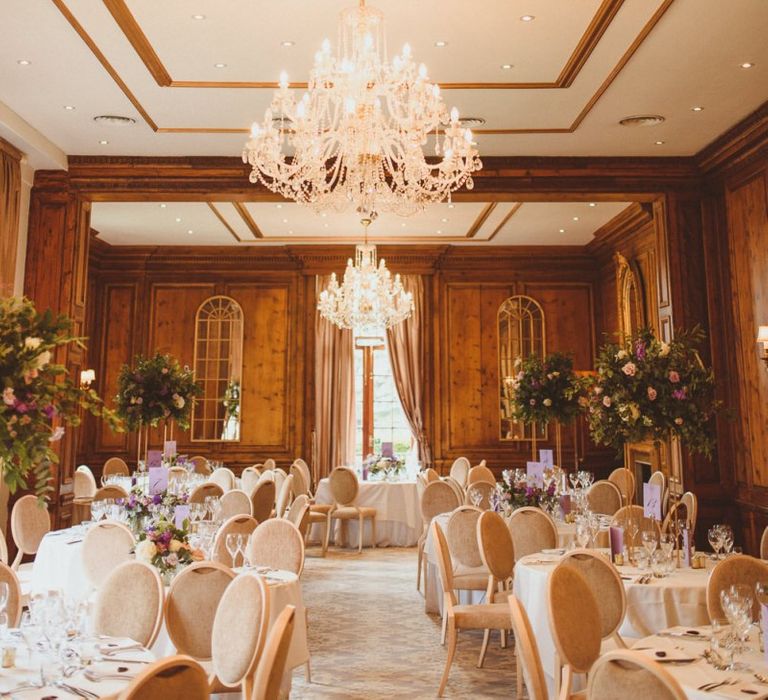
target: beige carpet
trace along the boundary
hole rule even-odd
[[[302,578],[303,594],[309,617],[309,643],[312,660],[312,682],[307,684],[302,668],[294,673],[291,698],[435,698],[446,656],[445,648],[440,645],[440,618],[425,613],[423,599],[415,587],[416,549],[365,549],[362,555],[342,550],[331,550],[325,559],[315,556],[315,549],[311,547]],[[494,632],[483,670],[475,668],[483,634],[470,631],[459,633],[459,643],[446,690],[445,698],[509,698],[515,695],[514,657],[511,648],[500,649],[498,633]]]

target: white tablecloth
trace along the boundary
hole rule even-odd
[[[633,574],[633,579],[624,582],[627,595],[627,614],[619,633],[625,639],[642,637],[676,625],[697,626],[709,623],[706,605],[706,586],[709,570],[678,569],[671,576],[661,579],[654,579],[648,584],[637,584],[638,570],[625,567],[618,567],[623,575]],[[538,647],[547,680],[551,684],[555,671],[555,647],[550,631],[547,599],[548,591],[548,577],[560,558],[534,554],[519,561],[515,568],[513,591],[527,612]],[[552,558],[552,563],[527,563]]]
[[[376,546],[390,546],[407,547],[416,545],[423,529],[416,481],[391,482],[377,481],[361,481],[355,505],[377,508],[376,525]],[[323,479],[319,482],[315,498],[317,504],[328,504],[333,503],[328,479]],[[358,540],[358,525],[356,521],[348,521],[348,546],[356,548]],[[315,524],[310,535],[311,541],[319,542],[323,527]],[[370,520],[364,524],[364,545],[371,541]],[[336,537],[340,529],[337,524]]]

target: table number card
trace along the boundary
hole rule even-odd
[[[539,449],[539,461],[547,467],[551,469],[554,465],[554,455],[553,450],[543,449]]]
[[[147,457],[146,466],[148,470],[154,468],[161,467],[162,463],[162,459],[163,453],[159,450],[148,450]]]
[[[611,554],[612,561],[616,555],[623,555],[623,528],[612,526],[609,529],[609,534]]]
[[[175,525],[177,529],[182,529],[183,527],[184,520],[189,519],[190,507],[187,503],[184,505],[179,505],[175,506],[174,515],[174,519]]]
[[[653,519],[659,522],[662,520],[661,507],[661,488],[658,484],[643,483],[643,499],[644,517]]]
[[[173,459],[176,455],[177,445],[176,441],[165,441],[164,443],[163,456],[167,459]]]
[[[682,550],[684,566],[686,567],[690,567],[692,563],[691,558],[691,543],[690,532],[688,528],[682,528]]]
[[[153,467],[148,470],[149,478],[149,493],[152,495],[160,494],[166,491],[168,486],[168,475],[169,471],[167,468],[159,467]]]
[[[383,457],[390,457],[390,458],[394,456],[393,449],[393,442],[382,442],[381,447],[381,453]]]
[[[541,462],[529,462],[527,464],[527,475],[531,480],[534,486],[537,486],[543,489],[543,474],[546,465]]]
[[[570,513],[572,508],[571,505],[571,496],[568,494],[562,494],[559,499],[560,506],[563,516],[564,517]]]

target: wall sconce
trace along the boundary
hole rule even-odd
[[[88,389],[95,380],[95,370],[91,369],[87,369],[80,372],[80,387]]]
[[[759,326],[758,330],[757,341],[758,343],[762,343],[762,351],[761,358],[766,365],[766,369],[768,369],[768,324],[763,326]]]

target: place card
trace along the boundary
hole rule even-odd
[[[543,474],[546,466],[540,462],[535,462],[529,461],[527,463],[526,472],[533,485],[543,489]]]
[[[383,457],[390,457],[390,458],[394,456],[393,447],[393,442],[381,442],[381,453]]]
[[[150,495],[155,495],[160,494],[166,491],[168,486],[168,477],[169,471],[167,468],[161,467],[153,467],[148,470],[149,478],[149,491]]]
[[[609,529],[609,535],[611,555],[611,559],[614,560],[617,555],[623,555],[623,536],[624,532],[622,527],[611,526]]]
[[[163,455],[166,459],[172,459],[176,456],[177,446],[177,442],[172,440],[164,442]]]
[[[175,525],[177,529],[183,529],[184,520],[188,520],[190,512],[190,507],[187,503],[182,505],[176,505],[174,512],[174,519]]]
[[[682,528],[682,550],[684,566],[689,568],[692,564],[691,559],[691,541],[690,532],[688,528]]]
[[[149,469],[161,467],[163,454],[160,450],[149,450],[147,453],[146,467]]]
[[[644,517],[653,519],[659,522],[662,520],[661,509],[661,487],[657,484],[643,483],[643,499]]]
[[[553,450],[547,449],[539,449],[539,462],[550,468],[554,466],[554,454]]]

